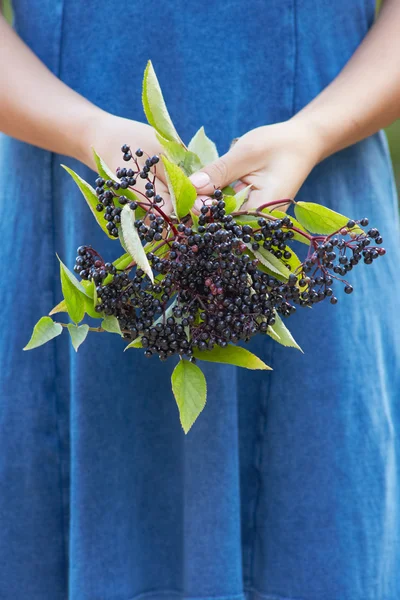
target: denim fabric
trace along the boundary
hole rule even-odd
[[[341,293],[339,304],[298,311],[289,324],[305,355],[263,338],[249,344],[274,370],[271,374],[206,364],[208,405],[187,437],[182,432],[169,383],[171,365],[145,359],[138,350],[123,354],[124,343],[116,336],[91,334],[76,356],[66,334],[31,353],[21,352],[36,321],[61,299],[56,251],[71,268],[78,245],[90,243],[111,260],[119,254],[115,244],[104,237],[75,186],[58,164],[65,162],[89,180],[95,176],[81,164],[5,137],[0,139],[1,205],[0,372],[0,600],[176,600],[183,598],[238,600],[396,600],[400,599],[399,394],[399,228],[395,191],[385,138],[380,133],[324,161],[312,172],[298,198],[316,201],[356,218],[367,216],[383,233],[388,254],[373,267],[358,267],[350,276],[356,291],[350,299]],[[374,18],[373,0],[254,0],[162,1],[144,4],[121,0],[15,0],[16,29],[36,54],[66,83],[103,108],[126,117],[143,120],[140,96],[142,74],[148,57],[152,59],[174,121],[186,141],[202,123],[224,153],[232,139],[255,127],[290,117],[332,80],[361,42]]]

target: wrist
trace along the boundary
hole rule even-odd
[[[77,126],[75,132],[72,152],[71,156],[95,170],[95,165],[93,157],[92,148],[96,146],[96,139],[100,131],[102,131],[112,115],[94,105],[90,105],[89,110],[81,112],[79,121],[77,121]]]
[[[305,140],[303,149],[309,154],[314,166],[326,158],[332,153],[329,148],[328,137],[325,129],[312,111],[305,107],[290,119],[288,122],[299,128],[303,131],[304,139]]]

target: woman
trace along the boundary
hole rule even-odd
[[[143,596],[154,599],[179,597],[281,600],[397,600],[400,596],[399,450],[396,434],[399,423],[399,263],[397,202],[386,142],[379,130],[400,116],[400,4],[387,0],[374,26],[374,0],[265,2],[177,1],[140,5],[126,1],[15,0],[15,34],[2,18],[0,25],[0,129],[6,134],[0,144],[1,193],[1,386],[0,598],[7,600],[130,600]],[[353,218],[366,217],[383,232],[387,256],[374,267],[359,267],[351,274],[356,293],[337,304],[298,312],[290,326],[305,355],[261,338],[250,345],[274,370],[271,375],[209,364],[205,369],[209,387],[207,407],[186,438],[167,382],[171,365],[145,359],[139,351],[122,354],[123,345],[118,337],[92,335],[76,356],[65,335],[32,353],[22,353],[35,321],[61,299],[56,252],[72,267],[77,246],[90,243],[110,260],[117,258],[117,246],[103,237],[74,184],[59,166],[62,161],[92,181],[90,145],[115,169],[123,142],[153,153],[160,151],[152,130],[144,124],[140,98],[142,74],[148,58],[153,60],[172,117],[186,142],[202,123],[221,151],[227,151],[233,137],[241,138],[220,160],[192,177],[200,196],[237,179],[255,184],[247,205],[289,197],[320,202]]]

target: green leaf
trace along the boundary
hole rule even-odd
[[[237,211],[240,210],[240,209],[243,204],[247,199],[249,195],[252,185],[250,184],[235,194],[234,199],[235,197],[236,204],[236,208],[233,210]]]
[[[123,234],[122,228],[121,226],[118,230],[118,234],[120,243],[123,249],[128,253],[128,251],[125,240]]]
[[[121,227],[122,229],[124,242],[129,253],[137,264],[148,276],[153,283],[154,279],[150,264],[136,228],[134,224],[135,218],[135,211],[130,209],[129,205],[125,205],[121,213]]]
[[[118,320],[115,316],[110,315],[112,316],[106,315],[108,316],[105,316],[101,324],[101,326],[105,331],[118,334],[122,336],[122,334]]]
[[[198,215],[191,210],[190,213],[190,214],[192,221],[192,228],[194,231],[198,231],[198,227],[199,215]]]
[[[125,347],[124,351],[128,349],[129,348],[134,348],[138,349],[143,348],[142,343],[142,335],[141,335],[136,338]]]
[[[206,403],[207,389],[206,381],[204,375],[199,367],[187,360],[181,359],[173,371],[171,379],[172,389],[178,406],[180,417],[180,421],[186,435],[195,421],[204,408]]]
[[[85,324],[79,326],[69,323],[68,328],[70,334],[72,345],[77,353],[79,347],[85,340],[87,336],[89,330],[89,326]]]
[[[114,260],[112,264],[117,268],[115,269],[121,270],[126,269],[132,261],[132,258],[128,252],[122,255],[122,256],[115,260]]]
[[[158,133],[156,131],[156,136],[158,140],[163,148],[168,159],[172,162],[176,164],[184,163],[186,149],[181,143],[167,139]]]
[[[35,326],[30,340],[23,350],[30,350],[37,347],[41,346],[62,333],[62,328],[61,324],[54,322],[50,317],[46,316],[40,319]]]
[[[195,188],[189,179],[178,166],[172,163],[164,156],[161,157],[164,165],[167,182],[174,210],[178,218],[185,217],[193,206],[197,196],[197,193]]]
[[[291,256],[289,259],[282,257],[281,261],[282,260],[286,266],[290,267],[290,269],[291,273],[295,273],[299,266],[300,267],[302,263],[298,256],[297,255],[290,246],[286,246],[282,253],[288,251],[290,252]]]
[[[49,316],[62,312],[64,312],[68,313],[68,312],[65,300],[63,300],[55,306],[49,313]]]
[[[294,339],[292,335],[276,311],[274,311],[275,321],[274,325],[268,327],[267,332],[270,336],[284,346],[288,347],[292,347],[297,349],[303,352],[301,348]]]
[[[221,191],[223,192],[224,196],[227,195],[235,196],[235,192],[236,193],[233,187],[229,186],[225,186]]]
[[[180,165],[185,174],[189,176],[202,168],[202,164],[198,156],[190,151],[185,151],[185,156],[183,161]]]
[[[235,211],[236,209],[236,203],[235,196],[230,195],[226,195],[224,196],[225,208],[225,214],[229,214]]]
[[[307,202],[297,202],[294,207],[295,215],[298,220],[309,232],[327,235],[334,233],[347,225],[349,218],[326,207],[315,203]],[[351,229],[351,233],[359,234],[363,233],[363,230],[357,226]]]
[[[94,299],[92,299],[86,298],[85,305],[85,312],[91,317],[96,319],[100,319],[104,318],[104,313],[95,311],[95,308]]]
[[[62,269],[70,281],[77,290],[90,298],[92,298],[91,292],[87,290],[84,286],[66,266],[61,260],[58,255],[56,255],[60,263]],[[94,283],[91,281],[84,281],[85,285],[91,287]]]
[[[270,325],[267,330],[268,335],[275,340],[275,341],[280,342],[280,337],[276,332]]]
[[[103,313],[99,313],[95,311],[95,306],[97,302],[97,296],[96,287],[92,280],[82,280],[82,286],[84,287],[86,295],[85,302],[85,311],[91,318],[100,319],[104,317]],[[106,282],[107,278],[103,281]],[[112,276],[109,277],[112,279]]]
[[[156,134],[157,138],[164,149],[168,160],[182,168],[183,172],[188,176],[202,168],[202,164],[198,156],[192,152],[188,150],[178,142],[166,140],[163,136]]]
[[[169,251],[169,249],[168,244],[162,242],[166,240],[156,241],[152,241],[145,244],[144,249],[147,256],[149,253],[153,253],[158,256],[162,256]],[[162,245],[160,247],[160,244],[164,244]]]
[[[258,260],[273,273],[281,276],[287,279],[290,274],[290,272],[283,262],[270,252],[262,247],[261,247],[256,251],[251,249],[251,243],[246,244],[251,251]]]
[[[237,215],[239,216],[235,216],[235,222],[241,226],[245,225],[249,225],[255,229],[259,227],[257,222],[258,222],[259,217],[257,217],[250,215]]]
[[[191,140],[187,148],[194,153],[200,158],[201,166],[205,166],[213,162],[218,159],[219,155],[215,144],[205,133],[204,127],[201,127],[194,136]]]
[[[110,180],[116,182],[120,182],[116,175],[107,165],[102,158],[98,155],[92,146],[92,150],[97,169],[99,175],[106,180]],[[133,202],[139,200],[136,194],[132,190],[121,188],[117,190],[113,189],[113,193],[119,196],[123,195]],[[145,211],[141,208],[143,215],[144,215]]]
[[[239,346],[231,345],[230,344],[224,348],[216,346],[211,350],[200,351],[199,349],[194,350],[194,355],[197,359],[210,362],[215,362],[229,364],[253,370],[273,370],[268,366],[258,357],[249,351]]]
[[[103,216],[103,213],[98,212],[96,209],[98,203],[98,199],[96,195],[95,190],[77,174],[71,169],[64,165],[61,165],[71,176],[75,182],[78,186],[80,190],[87,202],[97,222],[101,228],[106,234],[109,238],[115,240],[116,238],[110,235],[110,234],[106,227],[107,223]]]
[[[144,75],[142,97],[143,108],[148,122],[156,131],[166,139],[171,141],[175,141],[182,143],[178,134],[174,126],[167,110],[160,86],[151,61],[149,60],[146,67]]]
[[[82,319],[85,313],[86,299],[88,295],[86,291],[80,283],[59,258],[60,266],[60,274],[62,291],[69,315],[75,323],[79,323]]]

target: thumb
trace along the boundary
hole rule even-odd
[[[221,157],[201,170],[191,175],[190,179],[192,183],[196,188],[199,194],[204,195],[209,195],[213,194],[215,189],[220,189],[228,185],[246,173],[242,173],[243,167],[243,158],[239,150],[235,150],[235,145],[231,150]]]

